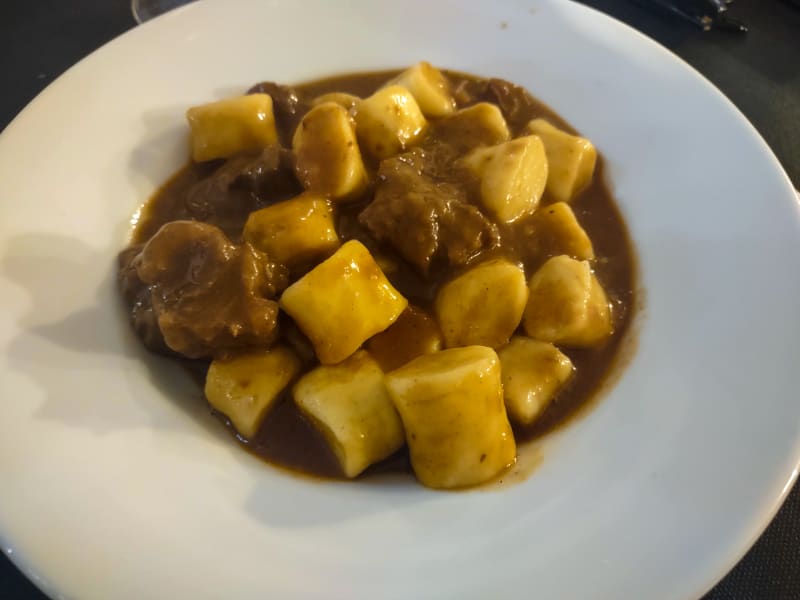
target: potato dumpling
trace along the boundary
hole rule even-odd
[[[197,162],[230,157],[240,153],[256,151],[278,141],[273,111],[272,98],[267,94],[252,94],[210,103],[190,108],[186,114],[191,133],[192,159]]]
[[[435,319],[426,312],[413,306],[408,306],[393,325],[386,330],[373,337],[367,344],[367,348],[384,370],[391,370],[397,368],[419,356],[439,351],[442,347],[442,335]]]
[[[523,317],[523,326],[526,333],[535,339],[573,347],[592,347],[605,340],[612,332],[611,310],[604,291],[587,261],[578,261],[562,255],[549,259],[532,277],[529,284],[530,295]]]
[[[531,238],[538,248],[547,255],[567,255],[578,260],[590,260],[595,258],[592,241],[579,223],[571,207],[562,201],[539,208],[531,219],[532,232]]]
[[[367,351],[358,351],[342,363],[332,366],[320,366],[303,376],[293,388],[294,401],[300,410],[322,434],[338,459],[345,477],[354,478],[370,465],[386,458],[401,448],[405,443],[404,431],[399,417],[385,387],[383,371]]]
[[[341,106],[347,110],[350,111],[356,108],[360,104],[361,100],[359,97],[348,93],[340,92],[329,92],[321,95],[313,99],[311,103],[314,106],[328,102],[332,102]]]
[[[321,364],[335,364],[345,359],[356,351],[368,338],[390,326],[406,308],[408,302],[389,282],[367,249],[359,241],[351,240],[344,244],[331,256],[286,289],[280,299],[280,307],[293,318],[299,327],[312,343]]]
[[[332,207],[326,198],[309,193],[290,199],[250,213],[243,231],[244,239],[249,242],[257,249],[267,253],[271,259],[291,267],[304,264],[316,259],[323,258],[332,253],[339,245],[339,239],[335,227]]]
[[[535,136],[523,136],[495,146],[477,148],[462,159],[461,163],[477,177],[480,187],[480,197],[483,205],[499,222],[511,223],[534,212],[538,206],[548,177],[548,165],[542,140]]]
[[[406,365],[385,375],[386,384],[404,425],[413,470],[421,483],[431,488],[456,488],[479,484],[497,476],[515,462],[516,446],[504,405],[499,358],[490,347],[472,346],[438,352],[416,358]]]
[[[398,85],[404,87],[412,94],[423,114],[428,117],[442,117],[452,113],[455,109],[455,101],[451,93],[449,82],[440,70],[434,67],[430,63],[423,61],[412,66],[390,81],[388,85]]]
[[[596,149],[590,141],[584,138],[570,134],[557,128],[544,119],[535,119],[528,124],[527,128],[530,133],[538,135],[543,141],[549,166],[549,173],[546,186],[547,192],[555,201],[570,202],[584,189],[590,184],[596,164],[597,156]]]
[[[267,414],[275,403],[281,392],[300,371],[301,361],[287,346],[276,346],[267,350],[257,350],[223,359],[215,359],[211,364],[207,374],[205,386],[205,395],[211,406],[228,417],[235,428],[244,438],[253,439]]]
[[[451,115],[436,122],[433,127],[436,135],[464,151],[473,149],[480,146],[489,146],[510,140],[510,133],[506,122],[501,111],[496,105],[486,102],[481,102],[457,111]]]
[[[574,368],[570,359],[550,343],[538,341],[524,336],[516,336],[504,347],[498,351],[501,367],[505,403],[508,415],[511,421],[524,425],[531,425],[549,405],[558,392],[573,374]]]
[[[470,269],[441,287],[435,301],[435,310],[447,347],[479,345],[497,348],[506,343],[519,324],[528,299],[528,289],[524,272],[519,266],[502,259],[488,261]]]
[[[426,120],[413,96],[406,88],[396,85],[391,85],[377,91],[359,104],[355,117],[358,138],[366,152],[378,159],[388,158],[408,148],[418,140],[426,128]]]
[[[338,200],[348,199],[362,192],[367,184],[367,177],[355,133],[354,124],[347,110],[340,105],[333,102],[326,102],[313,107],[303,118],[295,131],[292,144],[296,159],[295,174],[306,190]]]

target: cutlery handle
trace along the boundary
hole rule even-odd
[[[630,0],[636,4],[648,9],[678,17],[695,25],[706,31],[715,28],[725,31],[729,31],[743,33],[747,32],[747,28],[742,22],[727,16],[728,5],[734,0]],[[800,0],[791,0],[792,2],[800,4]]]
[[[673,2],[669,0],[630,0],[634,3],[644,8],[665,14],[678,17],[699,27],[705,31],[710,30],[714,20],[707,16],[702,16],[694,15],[684,10]]]

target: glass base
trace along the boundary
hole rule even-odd
[[[193,0],[131,0],[131,9],[134,19],[140,24],[162,14],[192,1]]]

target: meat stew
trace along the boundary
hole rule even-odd
[[[545,435],[587,404],[618,363],[635,304],[635,259],[626,226],[606,184],[602,156],[557,115],[514,83],[444,71],[422,62],[406,70],[345,75],[290,87],[267,82],[254,85],[245,96],[189,109],[193,159],[145,203],[130,246],[120,253],[120,284],[136,332],[149,349],[185,362],[202,379],[209,403],[245,447],[271,463],[313,475],[350,478],[380,470],[412,470],[420,482],[434,488],[468,487],[495,478],[515,462],[516,445]]]

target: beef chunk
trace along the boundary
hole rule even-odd
[[[498,104],[512,132],[519,132],[530,120],[533,108],[537,106],[536,102],[527,90],[503,79],[494,78],[487,80],[461,79],[454,89],[454,96],[459,107],[464,107],[483,101]]]
[[[425,172],[426,152],[416,148],[414,151],[385,160],[380,164],[374,200],[359,214],[359,220],[377,239],[394,247],[399,254],[412,264],[423,274],[427,274],[435,257],[453,265],[464,264],[483,250],[496,245],[498,238],[497,228],[474,206],[466,202],[466,191],[457,184],[436,179]]]
[[[157,316],[152,306],[150,291],[148,287],[138,276],[133,261],[141,251],[143,244],[138,244],[125,249],[118,256],[119,270],[119,284],[124,298],[130,308],[131,322],[135,331],[148,349],[154,352],[165,354],[172,354],[166,343],[159,328]]]
[[[296,127],[306,112],[310,109],[310,105],[293,88],[272,82],[265,81],[257,84],[248,90],[247,94],[263,93],[271,96],[273,103],[273,110],[280,140],[287,147],[291,145],[291,138]]]
[[[295,166],[295,159],[294,154],[278,145],[273,145],[266,148],[254,156],[241,156],[229,160],[219,170],[216,175],[225,184],[236,189],[243,189],[262,197],[269,196],[272,201],[278,201],[288,195],[293,195],[302,191],[299,183],[293,175]]]
[[[189,358],[211,357],[224,351],[242,347],[267,347],[277,339],[278,304],[273,300],[287,284],[287,276],[284,268],[269,261],[267,257],[247,244],[234,246],[218,227],[193,221],[176,221],[165,224],[137,253],[135,249],[120,258],[128,264],[120,271],[123,292],[132,303],[132,316],[136,330],[148,333],[146,340],[155,336],[152,321],[156,321],[166,347]]]
[[[526,125],[532,112],[532,108],[536,106],[536,102],[527,90],[510,82],[500,79],[494,78],[489,80],[488,87],[489,101],[498,104],[512,131],[518,131]]]
[[[222,164],[214,173],[198,182],[188,189],[185,202],[187,218],[213,224],[221,228],[230,237],[236,239],[240,234],[249,213],[264,206],[263,197],[275,202],[299,194],[302,190],[294,175],[294,158],[291,152],[273,144],[256,155],[234,157]]]
[[[488,81],[483,79],[478,80],[466,78],[459,78],[453,89],[453,95],[457,105],[460,109],[466,107],[486,99],[488,92]]]

